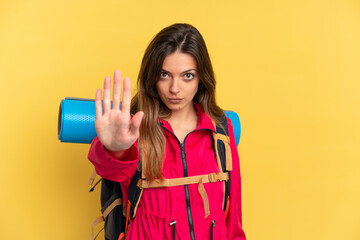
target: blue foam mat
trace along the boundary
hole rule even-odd
[[[89,144],[96,137],[96,133],[94,124],[96,116],[95,109],[95,99],[74,98],[68,97],[62,100],[59,108],[58,131],[58,137],[61,142],[80,143],[84,143]],[[233,125],[236,143],[238,146],[240,139],[241,131],[241,127],[240,120],[236,112],[226,110],[225,114],[231,121]]]

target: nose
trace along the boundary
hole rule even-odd
[[[169,91],[173,94],[176,94],[180,92],[179,83],[179,79],[175,78],[173,78],[171,82]]]

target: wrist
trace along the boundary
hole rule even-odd
[[[106,150],[113,158],[120,159],[124,157],[128,151],[128,149],[115,151],[109,150],[105,148]]]

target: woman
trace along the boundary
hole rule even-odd
[[[187,24],[174,24],[160,31],[146,49],[138,78],[138,92],[130,102],[130,79],[124,78],[122,102],[120,110],[121,74],[115,70],[113,84],[113,108],[111,109],[110,93],[111,79],[106,76],[104,85],[103,110],[101,99],[101,88],[96,91],[96,118],[95,125],[97,136],[93,141],[89,153],[89,159],[94,165],[97,173],[105,179],[120,182],[124,197],[126,201],[130,181],[136,170],[141,156],[142,171],[143,177],[150,181],[156,179],[173,179],[219,172],[219,168],[213,148],[211,132],[216,131],[213,122],[225,117],[223,112],[215,103],[215,79],[211,63],[204,40],[196,28]],[[176,186],[144,189],[137,210],[135,218],[131,220],[126,239],[173,239],[173,234],[179,239],[246,239],[242,228],[239,161],[231,122],[227,118],[232,158],[231,187],[230,191],[229,210],[226,220],[223,210],[224,182],[185,184],[181,186]],[[207,199],[199,191],[200,187],[204,188]],[[129,112],[136,113],[132,117]]]

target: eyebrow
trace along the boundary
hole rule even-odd
[[[196,69],[189,69],[187,70],[182,72],[182,74],[185,73],[192,71],[198,72],[197,71]],[[172,73],[164,69],[161,69],[161,71],[168,73]]]

